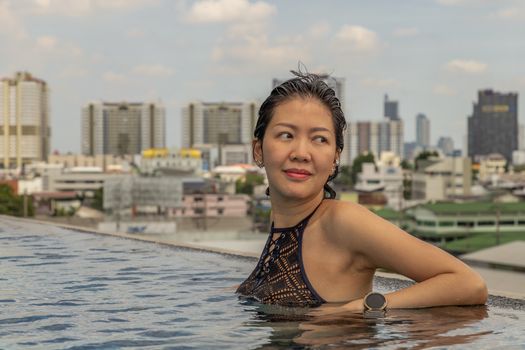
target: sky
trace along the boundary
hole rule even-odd
[[[431,140],[434,144],[441,135],[453,137],[456,149],[464,146],[467,131],[466,124],[479,90],[490,88],[500,92],[515,92],[519,94],[519,107],[525,104],[525,0],[328,0],[322,1],[172,0],[0,0],[0,77],[13,77],[16,71],[26,71],[47,82],[50,88],[52,150],[76,153],[80,151],[81,106],[93,101],[161,101],[166,107],[167,147],[181,146],[181,108],[191,101],[262,101],[269,94],[273,78],[288,79],[301,61],[311,73],[328,73],[346,79],[345,114],[348,122],[382,119],[384,94],[399,102],[399,113],[405,124],[405,142],[415,140],[415,115],[425,113],[431,122]],[[520,111],[520,124],[525,117]]]

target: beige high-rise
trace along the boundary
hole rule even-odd
[[[144,150],[151,148],[165,148],[165,107],[159,102],[144,103],[120,102],[93,102],[85,106],[82,110],[82,154],[87,155],[111,154],[116,155],[139,154]]]
[[[17,72],[14,78],[1,78],[0,83],[0,150],[1,164],[4,169],[11,168],[21,169],[22,165],[37,160],[46,160],[49,153],[50,143],[49,87],[45,81],[36,78],[27,72]]]

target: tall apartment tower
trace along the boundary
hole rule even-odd
[[[49,88],[46,82],[36,78],[27,72],[17,72],[14,78],[1,78],[0,83],[0,155],[2,163],[4,169],[12,168],[21,169],[23,164],[38,160],[46,160],[50,150],[50,124],[49,101]]]
[[[386,119],[381,122],[361,121],[350,124],[350,143],[348,146],[350,154],[350,165],[357,156],[366,153],[373,153],[377,160],[383,151],[390,151],[402,158],[404,149],[403,120],[392,120]]]
[[[384,96],[384,117],[389,119],[392,120],[400,120],[400,118],[398,112],[398,101],[393,101],[389,100],[388,96],[386,93]]]
[[[253,132],[258,116],[259,104],[255,102],[204,102],[197,101],[189,103],[182,111],[183,119],[183,124],[182,147],[194,147],[194,145],[212,144],[215,145],[238,144],[246,144],[251,143]]]
[[[159,102],[144,103],[140,102],[136,103],[121,102],[117,103],[111,102],[94,102],[86,105],[82,110],[82,154],[87,155],[110,154],[114,155],[139,154],[144,150],[151,148],[165,148],[165,107]]]
[[[416,115],[416,141],[417,145],[425,148],[430,146],[430,120],[423,114],[421,113]]]
[[[339,100],[341,104],[341,107],[346,116],[345,93],[345,78],[338,77],[334,77],[327,74],[319,74],[320,78],[331,88],[335,91],[336,96]],[[272,89],[286,81],[286,80],[274,78],[272,82]]]
[[[512,161],[512,152],[518,149],[518,93],[501,93],[490,90],[480,90],[478,93],[478,100],[473,106],[473,113],[468,119],[468,153],[469,157],[473,158],[480,155],[487,155],[491,153],[501,153],[508,161]]]

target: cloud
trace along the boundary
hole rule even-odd
[[[46,50],[51,50],[57,47],[57,38],[52,36],[41,36],[36,39],[36,44],[38,48]]]
[[[393,79],[382,79],[370,78],[366,78],[362,80],[361,81],[362,85],[369,87],[373,87],[382,88],[398,86],[399,85],[398,81],[397,81]]]
[[[10,7],[9,2],[5,1],[0,1],[0,21],[1,25],[0,36],[4,35],[16,39],[22,39],[27,37],[27,35],[21,20],[14,12]]]
[[[96,12],[103,11],[125,11],[136,10],[144,7],[157,5],[160,1],[156,0],[73,0],[35,0],[33,6],[29,6],[29,11],[36,14],[45,15],[78,16],[90,15]]]
[[[128,30],[126,34],[129,38],[136,39],[140,39],[145,38],[146,35],[144,31],[140,29],[135,28],[131,28],[133,29]]]
[[[469,60],[456,59],[448,62],[445,66],[445,69],[452,72],[460,72],[470,74],[477,74],[484,73],[488,69],[488,65],[479,61]]]
[[[408,27],[404,28],[398,28],[394,30],[393,35],[393,36],[400,37],[411,37],[416,36],[420,33],[419,32],[418,28],[412,27]]]
[[[448,86],[446,85],[438,84],[433,87],[433,93],[437,95],[441,95],[450,96],[456,95],[456,91]]]
[[[85,77],[88,75],[88,71],[86,69],[79,67],[70,66],[65,68],[60,72],[60,76],[66,78],[80,78]]]
[[[150,65],[140,65],[136,66],[132,69],[132,73],[145,76],[153,77],[170,76],[174,74],[174,70],[171,68],[164,66],[160,64],[152,64]]]
[[[436,0],[436,3],[446,6],[456,6],[475,5],[485,3],[487,3],[494,0]]]
[[[188,21],[195,23],[209,23],[232,22],[239,21],[244,22],[248,22],[265,20],[276,12],[276,7],[263,1],[251,3],[246,0],[202,0],[194,4],[188,12],[186,17]]]
[[[310,29],[310,34],[314,39],[318,39],[323,37],[327,35],[330,31],[331,27],[330,26],[327,22],[319,22],[321,23],[314,24]]]
[[[246,0],[203,0],[197,2],[192,6],[187,15],[187,19],[191,22],[198,23],[209,23],[232,22],[238,21],[245,22],[255,22],[267,19],[276,12],[276,7],[263,1],[259,1],[251,3]]]
[[[344,25],[339,31],[336,35],[336,39],[337,43],[343,47],[352,51],[364,53],[369,52],[376,51],[379,47],[379,42],[376,33],[368,29],[361,26],[351,25]]]
[[[112,71],[108,71],[103,74],[103,78],[106,82],[117,83],[125,82],[127,80],[125,76],[121,74],[116,73]]]
[[[524,8],[516,7],[507,7],[509,8],[504,8],[496,12],[492,17],[502,20],[521,20],[525,19],[525,6]]]

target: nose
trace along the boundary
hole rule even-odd
[[[307,162],[311,161],[311,154],[309,148],[308,141],[303,139],[297,139],[295,143],[294,141],[293,147],[290,153],[290,160],[294,161]]]

